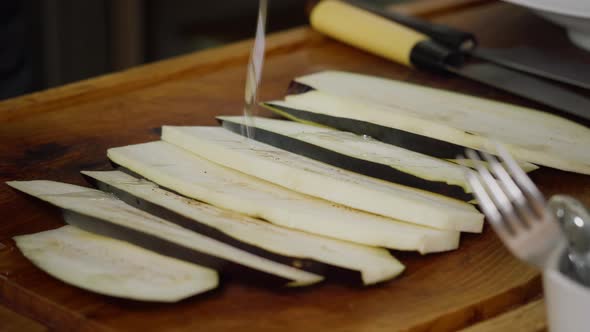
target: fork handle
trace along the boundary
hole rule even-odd
[[[530,241],[526,241],[516,242],[509,246],[513,253],[515,253],[519,258],[532,264],[541,270],[545,269],[550,258],[555,251],[564,240],[563,233],[559,230],[559,226],[551,216],[551,220],[546,220],[538,224],[534,225],[530,232]]]

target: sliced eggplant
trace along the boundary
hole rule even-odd
[[[120,171],[110,171],[108,172],[81,172],[86,176],[100,189],[114,194],[124,202],[183,227],[227,243],[233,246],[282,263],[327,276],[333,275],[362,281],[365,285],[377,283],[394,278],[403,271],[404,267],[384,249],[369,247],[307,233],[282,227],[180,196],[172,192],[160,188],[152,182],[142,179],[138,179]]]
[[[365,176],[335,167],[246,138],[218,127],[180,127],[164,126],[162,132],[163,139],[214,162],[302,193],[331,201],[353,208],[421,225],[448,230],[468,231],[481,230],[484,217],[470,204],[443,196]]]
[[[460,146],[418,135],[393,128],[351,119],[327,116],[318,113],[310,112],[306,109],[298,109],[291,107],[286,107],[287,103],[280,101],[263,103],[264,107],[286,118],[302,124],[325,128],[337,128],[348,131],[402,148],[409,149],[418,153],[449,161],[457,164],[472,167],[473,165],[472,161],[461,157],[464,153],[465,147]],[[525,172],[532,172],[540,167],[533,164],[519,159],[518,163]],[[450,157],[455,152],[455,157]]]
[[[42,270],[56,278],[70,284],[97,293],[117,297],[144,301],[173,302],[214,289],[218,284],[218,274],[214,270],[155,253],[125,242],[86,232],[73,226],[64,226],[60,228],[33,234],[13,237],[17,246],[25,257]]]
[[[338,239],[350,241],[355,243],[401,250],[415,250],[424,253],[452,250],[458,247],[459,233],[455,231],[445,231],[409,224],[348,208],[323,200],[301,194],[214,163],[166,142],[159,141],[109,149],[108,156],[113,162],[162,186],[186,196],[223,208],[266,220],[278,225]]]
[[[357,173],[467,201],[471,201],[473,197],[464,176],[464,170],[457,164],[380,142],[367,136],[362,136],[329,128],[313,126],[290,121],[256,117],[253,122],[256,129],[254,139],[260,142]],[[222,122],[222,126],[237,134],[243,134],[244,118],[240,116],[222,117],[216,117]]]
[[[473,163],[470,159],[460,158],[458,157],[464,154],[465,147],[460,146],[418,135],[408,132],[376,124],[345,118],[335,117],[317,113],[311,112],[306,109],[296,109],[292,107],[286,107],[287,103],[282,101],[263,103],[264,107],[286,118],[302,124],[324,128],[346,130],[364,137],[368,137],[395,146],[433,157],[446,160],[461,165],[472,167]],[[517,161],[526,173],[538,169],[538,166],[525,161]],[[455,153],[454,157],[449,157]]]
[[[493,152],[495,141],[501,142],[516,156],[521,160],[568,171],[590,174],[590,156],[586,151],[590,141],[590,129],[574,122],[551,114],[513,105],[381,78],[350,73],[327,71],[300,77],[295,81],[305,86],[298,88],[292,87],[291,92],[308,91],[301,94],[287,96],[284,102],[273,102],[269,103],[281,113],[309,122],[318,123],[359,134],[365,134],[380,140],[419,152],[442,158],[453,158],[466,147]]]
[[[201,265],[220,271],[230,273],[234,276],[247,278],[269,284],[286,284],[290,286],[300,286],[312,284],[321,281],[324,277],[269,260],[191,231],[135,208],[117,199],[114,195],[97,190],[59,182],[38,180],[36,181],[13,181],[7,183],[14,188],[64,209],[64,217],[66,222],[87,231],[125,241],[166,256]]]
[[[293,96],[287,96],[285,101],[274,101],[263,103],[264,107],[288,119],[306,124],[321,125],[370,137],[380,141],[413,151],[442,159],[451,159],[464,152],[464,146],[413,133],[409,131],[383,125],[377,119],[373,122],[361,120],[365,115],[349,116],[344,109],[345,103],[357,113],[362,113],[371,106],[354,100],[349,104],[341,98],[332,96],[322,92],[313,90],[307,93]],[[304,99],[314,99],[309,101]]]

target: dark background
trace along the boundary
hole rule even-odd
[[[0,100],[52,87],[157,60],[242,39],[253,37],[259,0],[221,0],[215,1],[193,0],[0,0]],[[305,0],[269,0],[268,31],[277,31],[307,23],[304,13]],[[365,0],[377,4],[391,3],[396,0]]]

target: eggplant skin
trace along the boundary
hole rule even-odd
[[[278,287],[293,281],[282,277],[262,272],[243,265],[232,263],[226,260],[218,258],[212,255],[196,251],[174,243],[131,228],[115,224],[108,221],[86,215],[81,214],[71,210],[63,209],[64,218],[67,223],[88,232],[127,242],[137,246],[157,253],[166,256],[213,269],[222,272],[221,278],[224,279],[236,278],[256,285]]]
[[[295,81],[291,81],[288,87],[286,95],[291,95],[302,94],[311,91],[316,90],[316,89],[308,85]]]
[[[590,131],[587,126],[540,110],[492,100],[381,77],[341,71],[324,71],[298,77],[294,80],[316,89],[309,91],[284,97],[284,101],[272,103],[334,116],[355,119],[404,130],[425,136],[478,150],[494,152],[497,142],[505,145],[506,149],[519,160],[539,165],[582,174],[590,174],[590,155],[585,152],[590,144]],[[454,155],[442,157],[451,159]],[[291,90],[297,92],[296,88]]]
[[[360,135],[367,135],[380,141],[394,145],[423,154],[443,159],[454,159],[459,155],[464,153],[465,148],[459,145],[416,134],[402,130],[383,126],[373,123],[352,119],[332,116],[296,109],[275,104],[271,102],[261,104],[266,108],[280,115],[293,120],[304,123],[322,125],[337,129],[354,133]]]
[[[469,202],[474,199],[473,195],[465,192],[463,188],[459,186],[437,181],[430,181],[408,173],[400,171],[390,166],[369,161],[349,156],[306,142],[259,128],[255,128],[255,140],[287,151],[319,161],[344,169],[394,183],[416,188]],[[247,132],[242,129],[242,125],[237,123],[225,120],[220,120],[223,127],[235,133],[242,135]]]
[[[292,257],[274,253],[257,246],[241,241],[211,226],[199,222],[193,219],[188,218],[165,207],[158,205],[136,196],[86,175],[82,176],[92,185],[102,191],[111,193],[124,202],[134,207],[190,230],[225,243],[232,246],[262,257],[309,272],[321,275],[328,278],[351,284],[362,284],[362,279],[361,272],[356,270],[351,270],[300,257]],[[144,178],[123,167],[117,166],[119,170],[137,178]],[[186,197],[167,188],[159,187],[182,197]]]

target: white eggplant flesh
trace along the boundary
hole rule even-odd
[[[285,97],[285,105],[336,117],[354,119],[383,126],[399,129],[416,134],[459,145],[494,153],[495,142],[502,142],[511,153],[520,160],[568,171],[590,175],[590,156],[587,152],[587,148],[590,144],[590,129],[582,125],[552,114],[514,105],[416,85],[377,77],[337,71],[326,71],[296,78],[296,81],[318,90]]]
[[[401,184],[405,184],[405,178],[409,178],[408,183],[417,182],[414,178],[422,179],[433,188],[438,181],[441,191],[449,191],[453,189],[461,189],[460,193],[472,200],[472,195],[465,194],[471,192],[464,175],[463,168],[457,164],[389,144],[384,143],[367,136],[363,136],[330,128],[316,126],[290,121],[258,117],[254,117],[252,122],[255,129],[266,131],[272,135],[274,144],[265,142],[258,138],[263,135],[255,135],[256,140],[297,154],[289,148],[294,146],[292,141],[281,139],[285,137],[307,143],[336,153],[343,157],[331,159],[330,165],[341,167],[353,164],[355,160],[386,166],[384,174],[372,174],[368,171],[369,167],[359,167],[359,173],[384,179],[391,178]],[[242,116],[219,116],[218,119],[222,121],[225,128],[228,122],[240,125],[248,125]],[[375,173],[379,173],[382,169],[377,169]],[[429,189],[416,186],[419,189]],[[337,161],[341,164],[332,164]],[[313,158],[319,161],[326,161],[319,159]],[[365,162],[360,166],[366,166]],[[394,176],[387,176],[394,173]]]
[[[471,204],[443,196],[377,179],[345,170],[285,151],[263,143],[253,141],[219,127],[181,127],[163,126],[162,139],[190,151],[202,157],[219,164],[276,184],[289,189],[350,207],[356,209],[420,225],[446,230],[469,231],[481,231],[484,217]]]
[[[162,141],[147,143],[108,149],[108,156],[113,162],[162,186],[186,196],[223,208],[265,220],[278,225],[301,230],[316,234],[366,245],[427,253],[457,249],[459,241],[459,231],[444,231],[410,224],[344,207],[340,205],[298,193],[209,161],[176,146]]]
[[[312,265],[318,262],[345,269],[359,272],[365,285],[373,284],[391,279],[400,274],[405,267],[398,261],[385,249],[370,247],[320,236],[279,226],[184,197],[160,188],[152,182],[143,179],[139,179],[120,171],[96,172],[83,171],[83,174],[95,180],[100,189],[102,185],[108,185],[112,189],[106,189],[127,202],[119,192],[129,193],[129,200],[139,200],[151,203],[154,207],[148,212],[155,214],[154,210],[159,210],[161,214],[168,215],[166,219],[172,222],[189,220],[189,224],[182,224],[181,226],[198,231],[196,225],[206,225],[242,243],[267,250],[272,253],[301,259],[295,260],[293,264],[305,265]],[[313,260],[307,264],[300,263],[307,259]],[[213,237],[215,236],[211,234],[204,234]]]
[[[216,288],[218,284],[218,274],[214,270],[158,254],[125,242],[87,232],[72,226],[64,226],[60,228],[34,234],[24,235],[14,237],[17,247],[33,264],[50,275],[71,285],[100,294],[122,298],[144,301],[175,302]]]
[[[40,180],[32,181],[15,181],[7,182],[10,186],[66,210],[64,214],[67,223],[71,223],[75,220],[81,220],[80,216],[93,218],[91,221],[93,229],[100,230],[114,227],[118,230],[112,236],[121,238],[137,238],[139,232],[141,237],[141,243],[133,243],[145,248],[152,246],[159,248],[168,248],[173,247],[177,249],[159,253],[168,256],[177,255],[190,258],[193,264],[195,260],[202,261],[204,266],[216,268],[229,268],[228,265],[241,267],[240,272],[251,272],[285,281],[284,283],[291,286],[302,286],[320,282],[324,277],[266,259],[191,231],[128,205],[117,199],[112,195],[98,190],[59,182]]]

